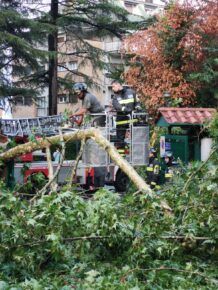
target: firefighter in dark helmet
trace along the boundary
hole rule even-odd
[[[115,109],[117,113],[116,120],[116,126],[117,132],[116,134],[117,138],[116,146],[119,152],[119,150],[124,150],[125,152],[125,138],[126,132],[129,127],[130,122],[134,121],[130,119],[130,115],[135,108],[136,102],[136,96],[135,91],[130,88],[125,88],[119,81],[115,80],[111,83],[113,93],[114,93],[112,101],[113,108]]]
[[[163,158],[161,168],[161,173],[163,176],[163,178],[164,182],[168,182],[172,179],[173,175],[173,155],[171,151],[166,151],[163,156]]]
[[[159,183],[160,171],[160,164],[157,158],[157,152],[154,148],[150,148],[149,153],[149,162],[146,169],[147,178],[147,182],[153,190],[154,189],[160,189]]]
[[[82,107],[76,112],[69,117],[74,118],[81,117],[79,122],[78,123],[79,126],[82,123],[84,115],[85,115],[88,113],[92,113],[92,114],[96,113],[100,113],[104,112],[104,108],[103,107],[100,103],[96,96],[88,92],[87,87],[88,86],[84,83],[75,83],[73,87],[74,94],[78,97],[78,99],[82,101]]]

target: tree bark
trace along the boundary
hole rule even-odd
[[[69,181],[68,186],[71,187],[75,177],[76,177],[76,173],[79,162],[80,159],[83,153],[85,145],[85,139],[82,139],[81,142],[81,146],[78,154],[75,161],[75,164],[72,171],[71,176]]]
[[[58,49],[57,45],[58,33],[56,29],[52,34],[49,34],[48,39],[48,50],[50,53],[54,53],[49,56],[49,106],[48,110],[49,115],[56,115],[57,113],[57,89],[58,91],[57,82],[57,67],[58,63],[57,54]],[[56,21],[58,17],[58,0],[51,0],[51,9],[50,11],[51,21],[53,25],[56,25]]]
[[[150,188],[129,163],[120,156],[116,149],[108,140],[104,138],[99,130],[94,128],[89,128],[91,129],[79,130],[73,133],[63,135],[63,139],[65,142],[68,141],[88,139],[91,138],[110,155],[111,158],[119,167],[130,179],[134,183],[138,190],[150,195],[153,196],[152,190]],[[29,142],[25,144],[19,145],[1,154],[0,155],[1,160],[8,160],[20,155],[40,149],[46,148],[52,144],[57,144],[61,139],[61,135],[56,135],[58,136],[54,136],[46,138],[38,139],[37,142]]]
[[[65,151],[66,147],[63,139],[63,135],[61,129],[59,131],[60,135],[60,139],[62,144],[61,157],[58,165],[54,174],[53,173],[53,178],[49,180],[49,182],[38,192],[37,193],[31,200],[31,201],[35,200],[38,196],[43,195],[46,193],[48,187],[57,179],[58,179],[58,175],[60,171],[62,165],[64,161],[65,155]],[[58,184],[56,181],[56,187],[52,188],[52,185],[51,187],[52,191],[56,191]]]
[[[49,174],[48,173],[49,182],[51,182],[51,185],[52,191],[56,191],[57,187],[57,183],[54,180],[54,174],[52,162],[51,152],[50,147],[46,147],[46,153],[48,166],[48,170]]]

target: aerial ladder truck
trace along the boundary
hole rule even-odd
[[[78,128],[75,122],[66,128],[66,122],[64,116],[60,114],[61,115],[43,117],[10,119],[0,119],[0,125],[1,135],[10,139],[12,138],[20,144],[29,141],[29,137],[33,135],[37,138],[58,135],[61,129],[63,134],[65,134],[94,126],[94,122],[91,121]],[[128,182],[128,177],[114,163],[109,156],[94,140],[88,139],[85,144],[81,159],[78,164],[74,182],[82,186],[86,186],[94,177],[95,168],[105,166],[108,172],[106,182],[113,184],[117,192],[125,192]],[[125,140],[126,144],[125,152],[123,157],[133,166],[142,166],[147,164],[148,160],[149,134],[149,127],[147,123],[147,114],[142,112],[133,112],[129,115],[130,121],[130,125],[126,132],[126,136]],[[48,165],[44,152],[34,152],[20,156],[19,160],[14,160],[13,169],[10,174],[10,180],[14,180],[15,184],[24,184],[31,175],[41,172],[48,179]],[[91,114],[92,120],[103,115],[105,119],[105,125],[98,128],[103,136],[112,143],[116,144],[116,112],[106,112],[99,114]],[[64,160],[57,178],[58,185],[66,183],[70,176],[75,163],[75,157],[74,160]],[[58,166],[58,162],[52,161],[53,169],[54,173]],[[79,151],[79,146],[74,146],[75,154]],[[42,158],[36,162],[33,157],[37,156]],[[23,173],[26,162],[29,168]],[[131,120],[137,120],[137,122],[131,122]]]

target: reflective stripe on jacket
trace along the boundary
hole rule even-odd
[[[146,168],[147,179],[147,183],[149,184],[151,188],[159,189],[159,179],[160,169],[160,165],[157,159],[155,158],[153,159],[149,159],[149,164]]]
[[[138,121],[138,119],[133,119],[131,120],[130,118],[129,120],[117,121],[116,120],[116,125],[120,125],[134,123]]]
[[[165,178],[172,178],[173,174],[169,173],[165,173]]]
[[[115,110],[119,113],[120,112],[124,112],[122,113],[128,114],[132,112],[134,110],[136,101],[136,97],[135,93],[132,89],[128,88],[124,88],[123,90],[116,94],[115,95],[112,101],[113,106]]]
[[[123,99],[119,100],[118,101],[121,105],[125,104],[134,103],[135,102],[134,98],[128,98],[130,99],[125,99],[121,100]]]

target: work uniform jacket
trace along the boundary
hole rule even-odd
[[[121,149],[118,150],[124,150],[125,144],[125,139],[126,131],[129,126],[130,122],[132,122],[132,121],[129,116],[134,109],[135,107],[135,93],[132,89],[128,88],[123,88],[122,90],[114,95],[112,102],[112,104],[117,113],[116,121],[117,133],[117,140],[116,147]],[[125,153],[123,152],[118,152],[123,155]]]
[[[161,184],[171,181],[173,176],[173,167],[172,162],[166,163],[164,160],[161,165],[161,169],[160,174]]]
[[[170,165],[166,164],[165,170],[164,174],[165,182],[168,182],[172,180],[173,174],[173,169],[172,165]]]
[[[160,164],[157,158],[151,157],[153,158],[149,158],[149,164],[147,166],[146,171],[147,177],[147,181],[151,188],[159,189],[159,185],[160,169]]]
[[[124,88],[124,89],[114,95],[112,102],[112,104],[117,113],[116,125],[119,126],[124,126],[129,124],[130,123],[128,115],[129,114],[135,109],[136,98],[136,94],[135,93],[132,89],[128,88]]]

